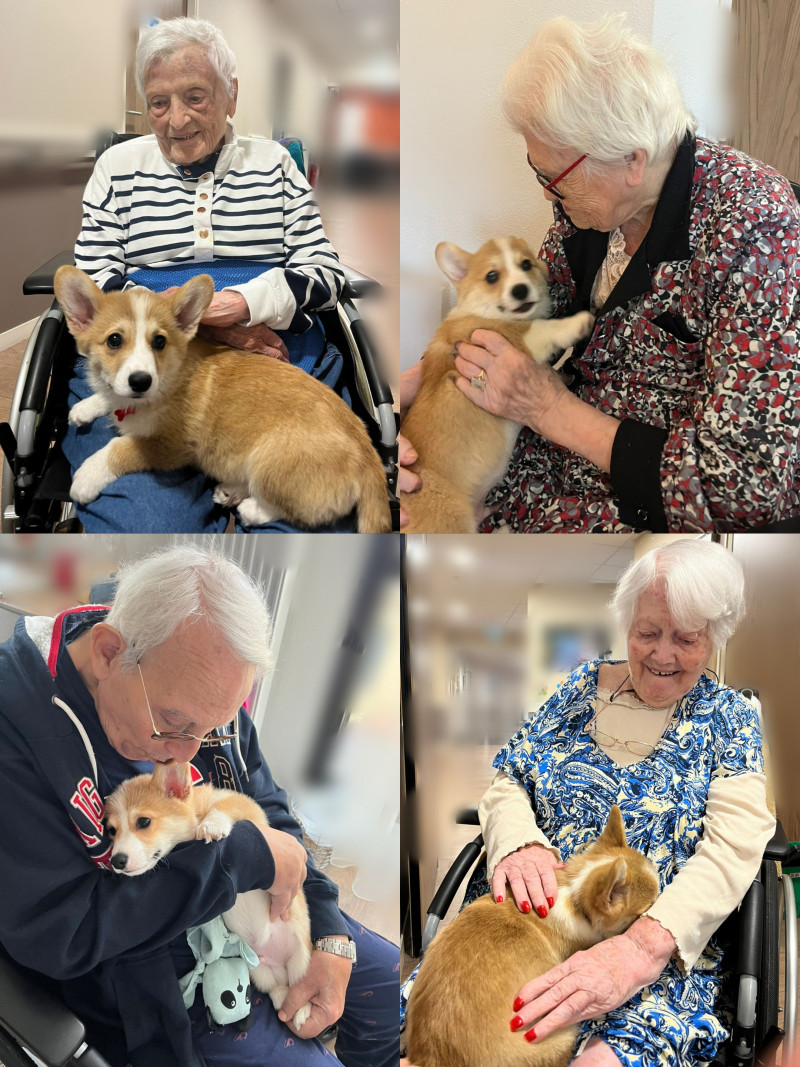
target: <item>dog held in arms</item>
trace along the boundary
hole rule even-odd
[[[112,842],[111,866],[119,874],[138,876],[152,869],[180,842],[198,840],[208,843],[228,836],[235,822],[245,819],[264,827],[270,825],[262,809],[252,798],[236,791],[216,788],[209,784],[192,785],[190,763],[156,764],[153,773],[134,777],[122,783],[105,802],[105,829]],[[290,987],[300,980],[307,971],[311,959],[310,922],[303,889],[292,899],[287,920],[270,921],[270,891],[257,889],[237,895],[233,908],[223,914],[225,925],[247,943],[259,957],[259,965],[250,968],[251,981],[256,988],[269,994],[276,1011],[281,1007]],[[293,1023],[298,1030],[309,1017],[311,1006],[305,1003],[293,1016]]]
[[[566,1027],[535,1043],[525,1042],[523,1031],[512,1033],[509,1027],[514,997],[525,984],[566,960],[575,952],[624,931],[654,903],[660,889],[654,866],[643,855],[627,846],[620,809],[614,804],[602,835],[585,849],[571,856],[564,869],[556,872],[559,889],[556,901],[545,919],[519,911],[513,899],[497,904],[489,894],[471,903],[432,941],[411,992],[407,1017],[407,1059],[417,1067],[566,1067],[572,1055],[578,1027]]]
[[[459,376],[453,361],[455,343],[469,340],[475,329],[496,331],[537,362],[550,362],[552,357],[591,334],[595,318],[585,311],[563,319],[548,319],[551,307],[547,284],[547,267],[519,237],[507,237],[488,241],[473,255],[448,242],[438,244],[435,253],[437,263],[457,290],[457,302],[437,330],[422,360],[422,383],[401,428],[419,456],[411,468],[421,476],[422,486],[416,493],[400,493],[401,503],[411,517],[405,532],[474,532],[481,517],[485,497],[507,468],[520,425],[487,412],[466,398],[454,384]]]
[[[314,527],[335,521],[358,506],[358,532],[390,532],[391,522],[384,471],[362,422],[332,390],[294,366],[247,352],[235,351],[194,338],[200,321],[214,294],[213,280],[207,275],[196,276],[167,298],[141,288],[104,294],[86,274],[69,265],[57,270],[53,287],[79,351],[88,358],[88,378],[95,393],[74,405],[68,419],[77,426],[110,415],[120,436],[89,457],[75,473],[71,489],[72,500],[88,504],[120,475],[146,470],[173,470],[190,464],[219,482],[213,498],[222,504],[239,504],[239,516],[247,525],[258,525],[280,516],[299,526]]]

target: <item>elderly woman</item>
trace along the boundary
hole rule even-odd
[[[591,338],[575,348],[566,366],[568,385],[549,368],[534,364],[496,334],[478,330],[458,350],[459,388],[474,404],[524,425],[504,480],[490,493],[484,533],[503,527],[516,531],[743,530],[800,514],[797,441],[800,410],[798,347],[800,210],[789,183],[773,170],[731,148],[700,137],[671,72],[657,53],[625,31],[622,15],[586,27],[560,17],[542,26],[508,70],[501,90],[504,112],[525,143],[526,161],[553,206],[554,220],[540,252],[549,267],[555,316],[590,308],[598,318]],[[418,366],[404,375],[403,398],[408,404],[418,387]],[[407,470],[401,488],[413,490],[417,476]]]
[[[495,757],[496,778],[479,804],[487,853],[487,867],[474,876],[466,899],[490,892],[499,899],[509,888],[520,910],[545,916],[558,897],[554,869],[580,847],[599,836],[613,803],[622,810],[628,843],[648,856],[658,870],[662,892],[657,902],[628,931],[579,954],[521,989],[508,1018],[513,1030],[535,1031],[534,1043],[564,1025],[583,1020],[576,1061],[581,1067],[705,1063],[726,1035],[724,1007],[719,1000],[723,956],[714,932],[741,900],[758,869],[763,849],[775,829],[767,807],[759,720],[752,705],[705,674],[708,657],[729,638],[744,610],[742,572],[732,555],[716,544],[684,540],[657,548],[631,566],[620,581],[611,604],[627,640],[627,659],[622,662],[593,662],[580,666]]]
[[[217,28],[207,21],[179,18],[157,24],[142,34],[136,53],[136,75],[152,134],[124,142],[107,150],[99,159],[85,192],[83,224],[75,249],[75,262],[105,290],[143,286],[167,292],[195,273],[212,274],[217,291],[202,321],[206,339],[284,359],[300,362],[328,384],[334,385],[342,362],[339,353],[327,353],[315,311],[335,306],[344,282],[337,255],[326,238],[312,192],[288,152],[279,143],[255,137],[238,137],[230,120],[235,113],[238,89],[235,57]],[[227,523],[202,475],[186,471],[129,475],[115,482],[96,502],[79,510],[86,531],[222,531]],[[73,469],[110,439],[112,430],[102,421],[69,432],[64,448]],[[71,385],[75,400],[89,394],[83,367]]]

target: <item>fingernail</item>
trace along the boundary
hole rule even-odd
[[[521,911],[527,914],[531,911],[531,904],[527,901],[523,901],[520,905]]]
[[[553,897],[547,897],[547,901],[550,908],[552,909],[554,906],[555,901]]]
[[[514,1002],[512,1006],[512,1010],[516,1012],[520,1011],[524,1004],[522,997],[517,997]]]
[[[524,1037],[526,1041],[530,1043],[536,1040],[536,1035],[535,1030],[531,1029],[525,1033]]]
[[[546,917],[548,913],[547,909],[543,906],[538,906],[537,911],[538,915],[542,918]]]
[[[504,901],[504,897],[502,896],[497,896],[496,898],[496,902],[499,903],[505,902]]]
[[[512,1032],[519,1030],[524,1024],[524,1020],[517,1014],[510,1022],[510,1028]]]

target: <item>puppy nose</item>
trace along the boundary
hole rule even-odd
[[[127,854],[121,853],[114,854],[111,859],[111,864],[114,869],[118,871],[124,870],[127,864],[128,860]]]
[[[511,294],[513,298],[519,301],[523,301],[528,295],[528,286],[522,282],[512,287]]]
[[[128,382],[131,389],[137,393],[143,393],[148,390],[152,382],[152,376],[146,372],[135,372],[129,375]]]

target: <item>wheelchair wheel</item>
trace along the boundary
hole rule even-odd
[[[756,1047],[759,1048],[770,1028],[778,1023],[779,999],[779,984],[780,912],[780,897],[776,864],[767,860],[763,865],[763,879],[765,893],[761,980],[758,991],[756,1009]]]
[[[0,1030],[0,1067],[34,1067],[34,1062],[24,1051],[21,1047],[9,1034],[4,1031]]]

